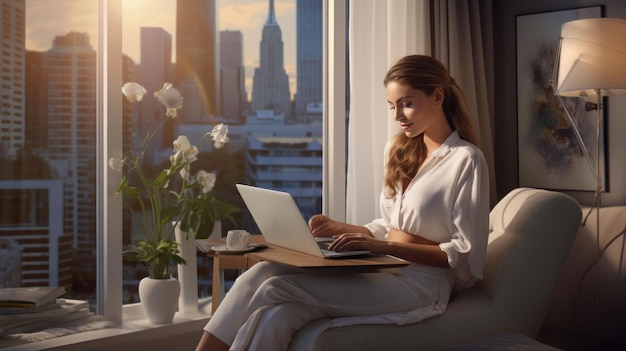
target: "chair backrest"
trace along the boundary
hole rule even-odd
[[[528,188],[519,188],[512,191],[497,204],[490,213],[490,233],[483,280],[477,286],[493,300],[497,311],[503,315],[505,321],[512,323],[512,327],[519,331],[520,326],[525,326],[528,335],[536,335],[548,310],[555,286],[581,222],[582,212],[579,203],[569,196],[559,192]]]

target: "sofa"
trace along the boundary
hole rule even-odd
[[[599,212],[600,218],[599,227],[597,227],[597,213],[595,209],[590,213],[588,207],[583,207],[583,217],[588,216],[584,226],[580,228],[556,285],[555,295],[560,297],[553,300],[543,325],[561,332],[586,335],[595,344],[598,332],[600,339],[608,343],[612,341],[620,346],[607,346],[606,349],[617,349],[626,350],[626,300],[624,296],[626,289],[626,205],[614,205],[601,208]],[[599,243],[601,254],[599,264],[597,260]]]
[[[490,233],[483,280],[470,289],[452,298],[447,309],[443,314],[412,325],[358,325],[326,329],[327,320],[319,320],[309,323],[295,334],[287,350],[294,351],[367,350],[440,350],[477,342],[496,335],[510,334],[526,336],[535,339],[541,327],[552,298],[555,285],[581,223],[582,212],[578,202],[568,195],[558,192],[528,188],[519,188],[513,190],[497,203],[490,213]]]

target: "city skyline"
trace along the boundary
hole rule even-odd
[[[4,154],[0,154],[6,164],[0,184],[0,196],[8,203],[16,203],[3,217],[3,232],[30,256],[11,271],[12,285],[43,284],[64,285],[72,298],[89,299],[92,305],[96,303],[95,284],[101,266],[96,259],[98,222],[98,198],[94,192],[98,181],[97,158],[99,147],[96,136],[99,121],[97,105],[95,19],[83,15],[97,9],[83,7],[81,1],[69,12],[60,14],[48,5],[65,5],[72,2],[30,0],[31,10],[43,5],[43,11],[25,11],[26,1],[3,1],[3,18],[10,19],[3,27],[3,55],[7,63],[3,83],[8,87],[3,112],[11,110],[12,121],[2,125],[15,127],[9,131]],[[232,183],[236,180],[290,192],[306,216],[321,212],[322,166],[322,143],[321,111],[305,124],[286,119],[284,111],[291,109],[286,73],[283,68],[283,42],[271,9],[272,0],[257,0],[264,5],[258,13],[264,26],[255,30],[262,39],[249,54],[258,57],[261,76],[272,78],[280,70],[282,98],[281,116],[235,112],[244,124],[230,124],[228,148],[220,153],[208,152],[201,156],[208,169],[222,175],[216,188],[225,199],[241,207]],[[145,83],[147,88],[168,80],[176,82],[171,56],[176,39],[161,25],[150,26],[142,22],[143,39],[137,45],[143,62],[137,67],[128,54],[123,57],[121,73],[123,81],[140,81],[143,69],[152,81]],[[145,112],[149,114],[152,107],[142,104],[146,111],[124,102],[122,106],[122,149],[131,151],[136,134],[141,142],[145,127],[140,121]],[[124,269],[124,303],[133,302],[138,271]],[[225,50],[224,61],[243,71],[239,44]],[[136,229],[128,216],[123,216],[122,242],[129,244]],[[204,126],[181,123],[171,130],[184,136],[203,131]],[[168,160],[157,145],[152,151],[155,165]],[[43,12],[60,26],[36,22]],[[170,149],[173,136],[163,134],[160,138]],[[261,108],[266,112],[275,103],[269,100]],[[297,35],[303,43],[312,43],[306,36]],[[254,225],[252,221],[241,218],[242,225]],[[34,38],[40,39],[46,35],[39,49]],[[24,52],[24,38],[28,38],[28,50]],[[263,85],[256,90],[262,92],[267,89]],[[239,35],[233,43],[242,43]],[[26,13],[36,14],[26,20]],[[192,21],[178,19],[178,24]],[[224,81],[234,82],[232,75]],[[105,120],[119,117],[106,115]],[[88,4],[92,6],[98,1],[92,0]],[[180,18],[174,12],[169,17]],[[295,44],[291,54],[296,55]],[[235,90],[242,91],[240,83]]]
[[[27,50],[44,51],[50,49],[55,36],[64,35],[71,31],[78,31],[88,33],[91,45],[96,48],[97,1],[71,0],[56,1],[42,0],[26,0],[26,46]],[[237,30],[242,31],[246,90],[250,95],[252,88],[252,79],[255,68],[259,67],[259,46],[262,30],[268,15],[269,0],[217,0],[218,16],[218,31]],[[172,63],[175,59],[176,27],[176,0],[135,0],[131,1],[123,1],[123,36],[122,51],[140,65],[140,27],[161,27],[172,36]],[[275,0],[275,10],[277,21],[283,31],[285,69],[289,77],[290,92],[293,96],[296,92],[296,0]]]

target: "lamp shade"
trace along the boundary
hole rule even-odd
[[[611,95],[626,94],[626,20],[611,18],[593,18],[576,20],[564,23],[561,29],[561,40],[558,65],[557,94],[564,96],[572,96],[591,95],[599,88],[601,95]]]

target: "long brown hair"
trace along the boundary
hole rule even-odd
[[[391,82],[395,82],[409,86],[413,89],[422,91],[429,97],[436,88],[442,88],[444,95],[444,100],[442,107],[447,120],[453,130],[457,130],[461,138],[477,146],[477,139],[470,121],[464,96],[462,92],[444,65],[434,58],[423,55],[410,55],[401,59],[389,69],[384,79],[384,86]],[[384,181],[385,195],[390,198],[396,195],[396,186],[401,180],[413,178],[427,157],[427,149],[423,140],[423,133],[411,139],[402,132],[394,137],[388,151],[388,156]]]

